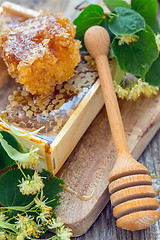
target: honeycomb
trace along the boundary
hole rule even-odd
[[[47,13],[35,18],[27,20],[10,28],[8,28],[1,34],[0,43],[4,59],[10,74],[16,81],[24,86],[24,89],[33,95],[38,95],[44,98],[54,92],[56,84],[68,80],[74,73],[75,66],[80,62],[80,55],[79,51],[80,45],[80,41],[74,39],[76,31],[75,27],[68,18],[64,18],[62,14],[57,14]]]
[[[11,27],[18,23],[25,21],[27,19],[24,16],[16,15],[11,11],[10,12],[7,8],[7,10],[3,8],[2,9],[0,12],[0,35],[4,30],[5,29],[9,27]],[[0,48],[0,58],[2,58],[2,53]]]
[[[2,7],[2,11],[0,13],[0,32],[5,31],[3,30],[9,27],[11,27],[18,23],[25,21],[27,19],[24,16],[16,15],[12,12],[3,8]]]
[[[8,96],[9,103],[5,110],[0,115],[2,118],[10,124],[28,131],[37,129],[43,126],[46,127],[40,131],[41,138],[45,139],[51,142],[57,135],[70,117],[74,112],[82,100],[91,88],[98,78],[98,74],[93,61],[88,60],[88,56],[82,54],[81,61],[76,68],[74,76],[67,81],[56,85],[55,92],[48,96],[43,99],[37,95],[33,95],[24,89],[19,85],[12,95]]]

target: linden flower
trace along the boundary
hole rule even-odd
[[[63,222],[62,222],[60,217],[56,218],[57,219],[52,218],[52,219],[47,226],[48,226],[49,229],[60,228],[63,226]]]
[[[118,97],[124,99],[124,98],[128,100],[135,100],[139,97],[141,96],[150,97],[154,95],[157,95],[159,91],[159,87],[155,87],[150,85],[146,82],[144,82],[140,79],[138,79],[138,81],[131,89],[129,88],[124,88],[118,84],[114,81],[114,86],[116,94],[117,92]]]
[[[41,212],[37,218],[38,223],[40,224],[40,221],[44,224],[48,223],[50,218],[51,218],[52,214],[50,212],[46,211],[47,212]]]
[[[118,97],[122,99],[127,98],[125,97],[129,94],[128,93],[127,89],[123,88],[118,84],[116,84],[118,83],[114,81],[114,87],[116,94],[117,92]]]
[[[6,239],[5,234],[3,231],[0,231],[0,238],[1,240],[5,240]]]
[[[31,238],[31,236],[35,237],[36,236],[38,231],[36,223],[33,221],[33,217],[29,216],[23,216],[18,214],[18,216],[17,220],[15,224],[15,227],[19,230],[19,234],[17,236],[16,240],[22,240],[26,238]]]
[[[4,222],[6,218],[4,214],[2,213],[0,213],[0,222]]]
[[[31,147],[30,152],[29,158],[28,161],[22,162],[23,161],[18,161],[19,165],[23,167],[24,168],[34,168],[35,166],[39,166],[40,164],[40,156],[37,152],[33,152],[33,147]]]
[[[120,46],[124,44],[125,43],[128,45],[133,42],[137,42],[139,38],[139,36],[135,35],[134,33],[133,35],[129,35],[117,36],[115,37],[119,39],[118,44]]]
[[[48,221],[51,217],[53,213],[52,208],[51,206],[47,206],[45,203],[46,199],[45,201],[41,201],[37,196],[34,200],[35,200],[36,207],[40,208],[41,212],[39,216],[37,218],[38,221],[42,220],[40,221],[43,223],[47,223]]]
[[[155,87],[148,84],[148,85],[145,86],[145,91],[143,93],[145,97],[150,97],[154,95],[157,95],[159,91],[159,87]]]
[[[19,234],[16,239],[17,240],[24,240],[25,238],[23,237],[26,237],[22,234]]]
[[[63,225],[61,228],[57,230],[57,236],[59,240],[70,240],[70,237],[74,236],[73,235],[71,231],[71,229],[67,228],[66,229]]]
[[[28,174],[27,179],[22,178],[22,180],[20,184],[17,186],[20,188],[20,192],[24,195],[26,195],[33,194],[33,195],[42,190],[44,186],[41,176],[40,177],[36,171],[35,170],[33,177],[32,175],[32,180],[31,178]]]
[[[138,83],[134,85],[131,89],[130,91],[129,89],[128,96],[128,100],[135,100],[139,97],[141,97],[139,96],[143,93],[144,89],[143,86],[143,82],[142,81],[138,81]]]

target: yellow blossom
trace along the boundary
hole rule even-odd
[[[71,231],[71,229],[67,228],[66,229],[63,225],[61,228],[57,230],[57,233],[58,239],[63,240],[70,240],[70,237],[74,236],[73,235]]]
[[[22,240],[27,238],[31,238],[31,236],[35,237],[37,235],[38,229],[36,224],[33,220],[33,217],[29,216],[23,216],[18,214],[18,216],[15,226],[19,231],[19,235],[18,233],[17,238],[16,240]]]
[[[4,222],[6,218],[4,214],[2,213],[0,213],[0,222]]]
[[[34,168],[35,166],[39,166],[40,164],[40,158],[41,158],[39,154],[36,152],[34,151],[33,153],[33,147],[31,147],[30,152],[29,158],[28,161],[23,161],[25,162],[21,161],[18,161],[19,165],[23,167],[24,168]]]
[[[17,240],[24,240],[24,236],[25,237],[22,233],[18,235],[16,239]]]
[[[127,98],[125,97],[129,94],[128,93],[127,89],[122,88],[121,86],[114,81],[114,87],[116,94],[117,92],[118,97],[122,99]]]
[[[32,179],[28,174],[27,179],[22,178],[22,180],[20,184],[18,185],[20,189],[20,191],[23,195],[36,194],[36,193],[41,191],[42,190],[44,186],[41,176],[40,177],[36,171],[35,170],[33,177],[32,175]]]
[[[159,87],[152,86],[145,82],[140,79],[138,79],[138,82],[134,84],[134,86],[130,88],[129,87],[123,88],[122,86],[118,84],[114,81],[114,85],[115,91],[117,94],[119,98],[130,100],[135,100],[139,97],[141,96],[150,97],[154,95],[157,95],[159,91]]]
[[[62,222],[60,217],[58,217],[55,219],[53,218],[49,223],[48,225],[47,225],[49,229],[60,228],[64,225],[63,222]]]
[[[42,201],[36,196],[35,200],[34,198],[36,206],[36,207],[40,208],[41,212],[37,218],[38,222],[40,219],[42,223],[47,223],[49,219],[50,219],[53,214],[52,208],[51,206],[47,206],[45,203],[46,199],[45,201]]]
[[[115,37],[119,39],[118,44],[120,46],[124,44],[125,43],[128,45],[133,42],[137,42],[139,38],[139,36],[135,35],[134,33],[133,35],[129,35],[117,36]]]
[[[0,231],[0,240],[5,240],[6,239],[5,234],[3,231]]]

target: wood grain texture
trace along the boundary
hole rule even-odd
[[[107,55],[109,51],[110,43],[110,38],[108,33],[103,27],[99,26],[93,26],[87,30],[84,36],[84,42],[87,50],[91,56],[95,59],[105,103],[108,118],[116,153],[116,162],[113,168],[110,173],[109,178],[109,182],[112,183],[121,180],[126,186],[113,193],[110,190],[110,183],[109,186],[109,193],[111,194],[110,199],[112,206],[116,206],[113,211],[119,207],[119,212],[116,223],[117,227],[133,231],[137,230],[141,230],[151,226],[160,219],[160,212],[153,210],[154,201],[159,202],[155,199],[152,199],[152,202],[149,202],[148,197],[154,198],[156,194],[154,187],[149,184],[141,184],[141,181],[137,181],[136,185],[128,178],[128,184],[126,184],[126,176],[138,176],[143,173],[144,177],[148,172],[147,168],[135,160],[130,154],[125,134],[124,128],[118,103],[113,83],[113,81]],[[136,202],[141,198],[141,201],[137,207]],[[148,202],[148,206],[145,205],[145,200]],[[112,214],[115,216],[118,214]]]
[[[66,182],[74,189],[83,193],[90,194],[94,186],[93,181],[96,177],[101,184],[96,186],[94,190],[96,198],[102,194],[101,201],[106,204],[102,204],[100,210],[95,203],[95,198],[91,198],[92,205],[90,201],[86,202],[82,202],[81,205],[85,203],[91,208],[93,203],[96,210],[95,215],[99,216],[88,232],[81,237],[73,238],[75,240],[137,240],[156,240],[160,239],[159,221],[153,226],[145,230],[133,232],[118,229],[115,224],[115,220],[112,213],[112,208],[110,202],[105,208],[108,201],[108,190],[106,187],[108,184],[108,176],[115,160],[115,153],[113,143],[111,140],[110,130],[107,128],[108,124],[105,109],[103,108],[84,135],[64,166],[63,169],[67,169],[63,176]],[[160,106],[156,97],[154,103],[148,99],[141,99],[138,101],[130,103],[130,109],[127,108],[128,103],[125,101],[120,101],[120,106],[127,135],[127,140],[133,156],[137,158],[146,147],[152,137],[157,132],[159,121],[159,116],[154,117],[155,108]],[[160,145],[160,130],[139,159],[140,162],[147,167],[152,176],[155,176],[154,185],[157,189],[158,198],[159,200],[160,172],[160,157],[159,153]],[[74,12],[73,14],[74,7],[81,2],[76,0],[72,1],[44,0],[37,1],[15,0],[14,2],[26,7],[38,10],[40,9],[62,11],[68,14],[71,10],[71,18],[73,18]],[[72,194],[66,193],[66,205],[73,208],[71,204],[75,198]],[[74,179],[70,180],[76,165],[77,169],[79,164],[81,166],[81,170],[77,171],[78,178],[75,182]],[[78,208],[77,215],[84,215],[85,209]],[[90,182],[87,181],[85,169],[90,168],[89,171]],[[148,106],[148,111],[142,114],[141,110]],[[47,233],[44,237],[45,238],[52,235],[51,233]],[[108,162],[106,160],[106,153],[107,155],[109,149]],[[63,208],[60,211],[62,215],[68,212],[64,213]],[[146,122],[145,126],[142,120],[142,116]],[[101,172],[96,172],[97,168],[101,170]],[[90,162],[93,162],[94,158],[94,163],[91,167]],[[62,207],[63,205],[64,197],[62,198]],[[136,114],[136,118],[132,117]],[[0,1],[1,4],[4,1]],[[80,185],[83,188],[79,188]],[[99,213],[103,210],[101,214]]]
[[[108,190],[108,177],[116,158],[113,142],[106,114],[105,108],[103,108],[86,132],[60,171],[66,174],[62,176],[66,183],[78,192],[89,195],[94,188],[94,194],[91,200],[84,202],[80,200],[68,193],[64,193],[62,197],[62,204],[58,211],[58,213],[67,224],[72,227],[74,234],[81,234],[96,220],[96,216],[98,216],[107,203],[109,197]],[[149,99],[140,99],[135,102],[120,101],[121,112],[129,146],[129,148],[133,156],[139,157],[146,146],[151,139],[151,131],[153,135],[157,124],[160,125],[160,110],[158,110],[160,106],[160,95],[155,98]],[[154,110],[158,111],[155,118]],[[150,127],[150,132],[145,130]],[[68,215],[72,217],[67,218]]]
[[[87,233],[82,236],[77,238],[72,238],[75,240],[113,240],[111,239],[118,240],[159,240],[160,238],[160,223],[158,222],[154,225],[151,227],[144,230],[132,232],[116,228],[115,225],[115,220],[112,215],[112,208],[110,202],[109,203]],[[160,154],[160,130],[156,135],[147,147],[139,159],[139,162],[145,165],[148,169],[151,174],[152,172],[152,176],[156,176],[156,178],[152,179],[157,190],[157,196],[158,200],[160,199],[159,190],[158,190],[160,186],[160,157],[159,152]]]
[[[159,240],[160,238],[160,223],[158,222],[154,225],[144,230],[132,232],[121,229],[116,228],[116,223],[112,213],[112,207],[110,203],[110,201],[95,222],[88,231],[84,235],[79,237],[73,238],[73,240]],[[153,177],[157,177],[152,179],[154,187],[156,187],[157,191],[157,198],[160,202],[160,131],[158,131],[158,132],[149,144],[145,150],[142,154],[139,159],[139,162],[145,165],[148,169],[152,176]],[[52,235],[52,234],[48,232],[44,237],[45,238],[46,238]]]

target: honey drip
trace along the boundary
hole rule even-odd
[[[62,186],[64,191],[68,192],[75,195],[77,198],[83,201],[87,201],[91,199],[92,198],[94,193],[94,189],[92,188],[91,187],[92,191],[89,195],[84,194],[80,194],[76,191],[74,190],[69,186],[65,184],[63,185]],[[64,179],[65,176],[68,171],[68,168],[63,168],[57,173],[57,177],[61,179]]]
[[[65,191],[66,191],[72,194],[73,194],[79,199],[83,201],[87,201],[91,199],[92,198],[94,193],[94,189],[92,187],[92,193],[91,191],[90,195],[80,194],[76,191],[71,188],[71,187],[67,185],[63,185],[64,192]]]

